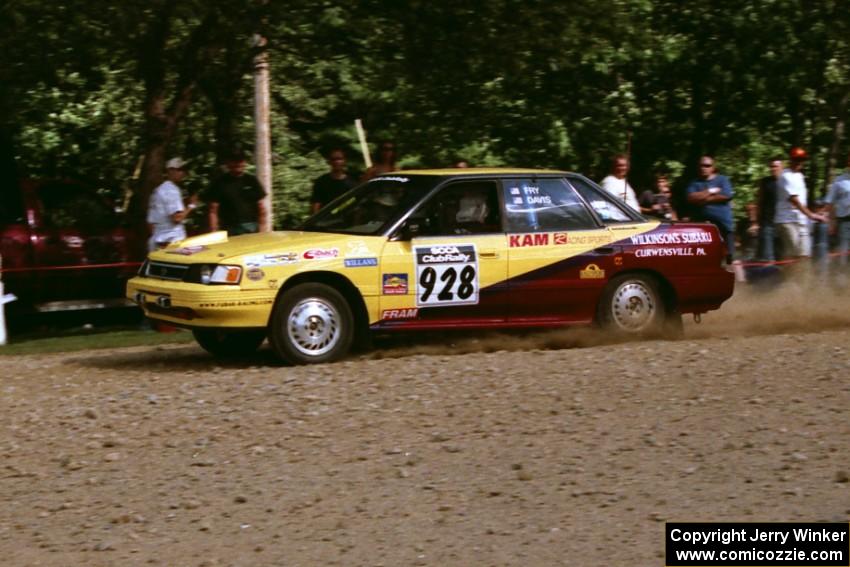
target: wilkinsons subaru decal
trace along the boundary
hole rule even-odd
[[[414,252],[416,267],[416,299],[418,307],[431,307],[453,305],[478,304],[479,278],[478,259],[475,244],[439,244],[435,245],[414,247]]]
[[[377,258],[355,258],[351,259],[345,259],[343,264],[347,267],[374,267],[378,265],[378,261]]]
[[[658,245],[681,244],[701,244],[713,242],[713,237],[711,232],[703,231],[689,231],[687,232],[653,232],[631,236],[630,239],[632,244],[639,245]]]
[[[634,251],[636,257],[641,258],[670,257],[680,257],[703,256],[707,255],[705,248],[698,246],[688,246],[693,245],[708,244],[713,242],[713,236],[711,232],[703,231],[689,231],[685,232],[660,232],[640,234],[630,237],[631,244],[642,245]]]
[[[314,259],[326,259],[337,258],[339,255],[339,251],[336,247],[331,249],[314,249],[308,250],[303,253],[303,258],[311,260]]]

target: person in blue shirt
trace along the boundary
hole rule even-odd
[[[848,252],[850,248],[850,154],[847,158],[847,168],[830,186],[824,201],[831,215],[835,220],[838,238],[839,264],[843,272],[846,272],[848,264]]]
[[[686,190],[687,200],[692,210],[692,220],[709,222],[716,225],[726,243],[728,254],[727,259],[731,262],[735,252],[735,244],[734,225],[731,204],[734,194],[731,183],[727,177],[717,174],[715,160],[711,155],[702,155],[698,163],[699,171],[698,178],[690,183]]]

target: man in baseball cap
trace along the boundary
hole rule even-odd
[[[181,190],[178,184],[185,179],[187,162],[179,157],[173,157],[166,162],[166,180],[153,191],[150,198],[147,216],[151,235],[148,244],[149,251],[163,248],[172,242],[186,239],[186,233],[184,225],[185,220],[190,211],[195,208],[196,197],[192,197],[185,206]]]
[[[783,245],[786,256],[793,257],[811,257],[812,241],[810,225],[810,221],[821,222],[826,222],[826,217],[822,214],[816,213],[810,210],[807,205],[807,190],[804,176],[802,172],[803,165],[808,156],[805,150],[799,147],[794,147],[789,151],[790,165],[778,179],[775,224]]]

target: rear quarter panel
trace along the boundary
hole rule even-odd
[[[723,266],[726,248],[716,227],[707,223],[662,223],[652,230],[644,233],[630,236],[619,241],[622,251],[621,272],[638,270],[656,273],[669,282],[676,296],[679,310],[684,313],[701,312],[719,308],[722,303],[731,296],[734,290],[734,274]]]

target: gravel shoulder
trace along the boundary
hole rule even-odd
[[[330,365],[294,368],[277,365],[262,355],[253,362],[219,365],[194,346],[149,347],[59,355],[4,357],[0,403],[0,553],[8,565],[456,565],[663,564],[664,521],[847,521],[850,511],[848,436],[850,426],[850,315],[835,315],[845,298],[805,317],[790,307],[753,319],[749,310],[766,308],[743,297],[705,327],[688,326],[687,340],[594,345],[592,339],[537,336],[519,340],[433,345],[422,351],[400,348]],[[785,295],[770,300],[786,305]]]

